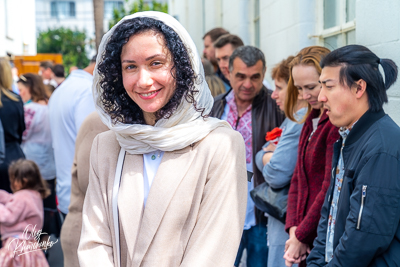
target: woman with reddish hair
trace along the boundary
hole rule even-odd
[[[299,266],[306,266],[305,258],[312,247],[313,242],[317,235],[317,228],[324,199],[330,183],[330,179],[333,145],[339,137],[338,128],[331,124],[322,103],[317,100],[320,90],[319,78],[321,71],[320,60],[331,51],[326,48],[318,46],[311,46],[303,49],[299,52],[290,64],[290,77],[288,85],[288,103],[297,100],[298,94],[309,103],[308,111],[300,137],[299,142],[297,164],[292,178],[289,192],[286,224],[285,228],[289,235],[289,239],[286,243],[284,256],[287,266],[291,266],[295,263],[299,263]],[[289,119],[297,119],[292,116],[294,110],[289,108],[286,112]]]

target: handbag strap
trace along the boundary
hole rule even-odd
[[[114,231],[116,242],[117,257],[117,262],[116,267],[120,267],[120,246],[119,225],[118,204],[118,195],[120,184],[122,172],[122,169],[125,156],[125,152],[124,148],[121,148],[118,158],[113,187],[112,196],[112,207],[113,215]]]

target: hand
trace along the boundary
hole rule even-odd
[[[265,151],[275,151],[276,147],[273,143],[270,142],[268,146],[262,149]]]
[[[273,153],[271,152],[267,153],[266,152],[263,156],[262,161],[263,159],[263,164],[264,166],[269,163],[273,155]]]
[[[289,240],[286,241],[284,258],[285,260],[285,264],[290,267],[295,263],[299,263],[304,260],[306,259],[307,255],[310,251],[310,249],[308,245],[303,243],[298,240],[295,234],[297,227],[291,227],[289,231],[289,236],[290,236]]]

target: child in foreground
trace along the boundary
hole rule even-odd
[[[43,251],[47,246],[43,247],[44,243],[40,243],[40,237],[43,224],[43,199],[49,195],[49,191],[44,180],[42,178],[38,167],[33,161],[21,159],[10,165],[9,170],[10,183],[13,194],[0,189],[0,231],[3,245],[0,251],[0,266],[16,266],[20,267],[31,266],[41,266],[45,267],[49,266]]]

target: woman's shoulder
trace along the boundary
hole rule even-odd
[[[93,143],[97,142],[98,147],[100,148],[104,148],[105,150],[112,149],[120,149],[120,146],[116,137],[116,135],[114,131],[108,130],[97,135],[94,140]]]
[[[243,144],[244,147],[244,142],[243,138],[239,132],[232,129],[233,128],[227,127],[217,127],[207,135],[204,139],[199,142],[199,145],[203,147],[216,147],[223,146],[228,147],[226,146],[238,147],[238,144]]]

